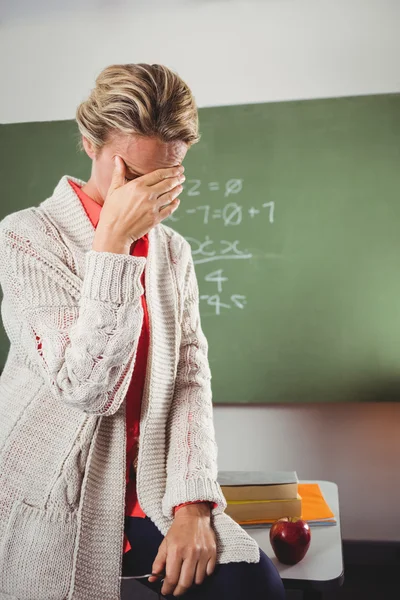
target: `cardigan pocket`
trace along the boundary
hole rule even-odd
[[[14,503],[3,539],[0,542],[0,591],[25,600],[65,600],[68,594],[72,573],[74,548],[77,529],[77,511],[71,512],[63,511],[53,508],[43,509],[31,506],[20,500]]]

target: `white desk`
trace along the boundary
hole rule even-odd
[[[339,507],[338,489],[336,483],[325,481],[305,481],[301,483],[318,483],[327,502],[334,514],[338,524],[334,526],[316,526],[311,528],[311,543],[307,554],[301,562],[292,566],[285,565],[279,562],[275,556],[269,540],[270,528],[257,529],[245,528],[248,533],[256,540],[260,547],[274,563],[280,574],[286,589],[304,590],[304,597],[308,600],[322,598],[323,592],[340,587],[343,582],[343,562]]]

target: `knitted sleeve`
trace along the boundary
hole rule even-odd
[[[140,280],[146,262],[145,258],[89,250],[86,255],[86,266],[83,281],[72,270],[63,248],[53,240],[47,240],[44,234],[11,227],[5,218],[0,227],[0,281],[3,292],[2,312],[3,324],[15,352],[42,376],[56,398],[70,406],[89,413],[107,416],[115,413],[124,399],[132,373],[143,317],[143,312],[140,298],[143,290]]]
[[[168,421],[167,432],[168,443],[167,452],[167,479],[166,490],[163,500],[163,514],[171,519],[175,506],[192,501],[209,501],[213,503],[212,515],[222,513],[226,507],[226,501],[217,480],[217,447],[213,419],[211,384],[211,376],[208,361],[208,345],[200,324],[198,287],[192,257],[188,256],[182,315],[180,354],[175,386],[175,390]]]

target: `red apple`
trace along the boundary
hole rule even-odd
[[[311,538],[310,528],[307,522],[298,518],[285,517],[274,522],[270,530],[270,541],[276,556],[281,563],[292,565],[301,561],[307,552],[310,544]]]

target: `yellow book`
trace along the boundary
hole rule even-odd
[[[278,500],[252,501],[227,501],[227,507],[225,511],[232,519],[243,524],[247,521],[262,520],[275,520],[284,517],[300,517],[302,512],[302,501],[301,497],[298,493],[296,498]]]
[[[310,526],[327,526],[336,524],[336,520],[334,515],[327,503],[318,484],[299,484],[299,490],[302,500],[302,511],[301,518],[307,521]],[[242,525],[250,527],[257,527],[273,523],[275,519],[255,519],[251,520],[247,519],[238,523]]]
[[[223,493],[227,501],[242,501],[255,500],[259,501],[272,500],[292,499],[296,498],[298,491],[298,480],[296,471],[274,471],[270,472],[250,471],[219,471],[218,478]]]

